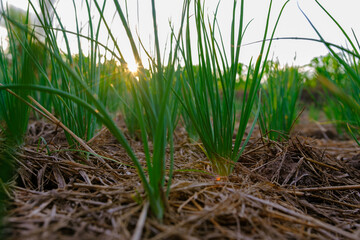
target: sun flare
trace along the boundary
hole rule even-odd
[[[132,73],[134,74],[137,73],[138,69],[138,65],[135,61],[131,61],[127,63],[128,70]]]

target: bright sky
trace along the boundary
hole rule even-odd
[[[290,0],[280,21],[275,37],[303,37],[318,38],[316,34],[298,8],[297,3],[321,32],[326,40],[341,45],[345,45],[345,38],[336,26],[319,7],[314,0]],[[314,57],[327,54],[327,50],[322,44],[306,41],[286,40],[274,41],[271,53],[274,59],[279,59],[281,63],[301,65],[307,64]],[[135,37],[137,31],[145,46],[150,52],[154,53],[152,29],[151,0],[128,0],[129,18]],[[358,12],[360,8],[360,0],[319,0],[322,5],[334,16],[349,34],[352,27],[360,39],[360,16]],[[262,39],[269,1],[261,0],[245,0],[245,23],[253,19],[242,43],[248,43]],[[160,41],[160,45],[165,48],[169,33],[169,18],[178,29],[183,0],[156,0]],[[221,0],[218,18],[225,43],[229,43],[229,31],[233,0]],[[127,61],[133,62],[130,46],[117,16],[112,23],[112,30],[118,38],[118,42]],[[74,29],[74,17],[72,0],[62,0],[57,3],[57,10],[67,29]],[[248,63],[251,57],[257,58],[260,44],[249,46],[242,47],[241,62]],[[273,27],[284,0],[273,0],[272,23]],[[115,12],[113,0],[108,0],[106,15],[110,22]],[[8,2],[23,9],[27,8],[27,0],[1,0],[5,3]],[[206,0],[206,6],[209,15],[213,13],[218,0]],[[82,12],[78,15],[86,17],[85,4],[80,4],[76,7]],[[107,37],[104,33],[100,41],[106,43]],[[4,35],[4,29],[0,27],[0,35]],[[120,0],[121,5],[124,6],[124,0]],[[144,60],[146,55],[142,52]],[[81,23],[86,23],[84,18]],[[75,1],[83,3],[83,0]]]

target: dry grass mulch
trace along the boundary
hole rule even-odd
[[[176,130],[175,163],[175,170],[166,214],[162,224],[155,220],[148,209],[143,189],[137,174],[124,150],[105,129],[88,145],[97,153],[102,156],[107,165],[102,164],[97,158],[78,151],[68,151],[62,132],[55,131],[55,126],[41,122],[36,122],[31,125],[27,143],[16,157],[18,164],[18,182],[12,193],[11,210],[6,219],[8,226],[6,230],[10,239],[139,239],[324,239],[360,239],[360,148],[350,141],[344,141],[317,139],[296,135],[285,143],[267,142],[258,138],[252,139],[236,166],[232,175],[219,181],[212,173],[205,156],[197,145],[189,142],[183,129]],[[129,140],[140,159],[144,159],[141,142],[133,140]],[[39,144],[40,135],[46,140]],[[88,157],[90,164],[83,163]]]

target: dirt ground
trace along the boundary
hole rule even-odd
[[[6,231],[11,239],[191,239],[360,239],[360,148],[353,140],[339,139],[333,127],[314,122],[300,121],[305,123],[297,125],[290,140],[282,143],[263,140],[258,133],[254,134],[243,155],[236,164],[233,174],[227,178],[218,179],[211,172],[211,168],[199,145],[189,140],[184,129],[180,127],[175,131],[175,170],[166,214],[162,224],[155,220],[148,209],[143,189],[135,169],[126,153],[107,130],[103,130],[88,144],[107,164],[102,164],[96,156],[89,156],[90,163],[85,164],[85,153],[77,151],[69,151],[63,133],[53,125],[42,121],[31,123],[25,146],[16,156],[18,167],[18,182],[14,188],[11,209],[6,219],[8,226]],[[145,160],[140,142],[129,139],[139,158]],[[40,136],[44,138],[49,145],[39,142]]]

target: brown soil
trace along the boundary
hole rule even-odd
[[[53,125],[43,122],[36,122],[31,125],[27,143],[16,157],[18,164],[18,184],[13,190],[12,206],[7,218],[9,239],[126,239],[218,239],[360,239],[360,149],[353,141],[336,139],[336,134],[331,127],[308,123],[295,129],[294,134],[289,141],[281,143],[263,140],[255,134],[235,168],[232,175],[218,182],[198,144],[190,143],[183,128],[176,129],[175,138],[175,171],[166,215],[162,223],[156,221],[149,210],[145,222],[141,221],[148,207],[142,186],[129,158],[123,149],[107,130],[103,130],[89,145],[95,152],[104,157],[110,168],[101,163],[93,156],[89,156],[92,165],[84,164],[85,153],[69,151],[63,133]],[[140,160],[144,160],[141,142],[129,139]],[[46,140],[39,143],[40,136]],[[142,234],[140,238],[135,238],[138,233]]]

